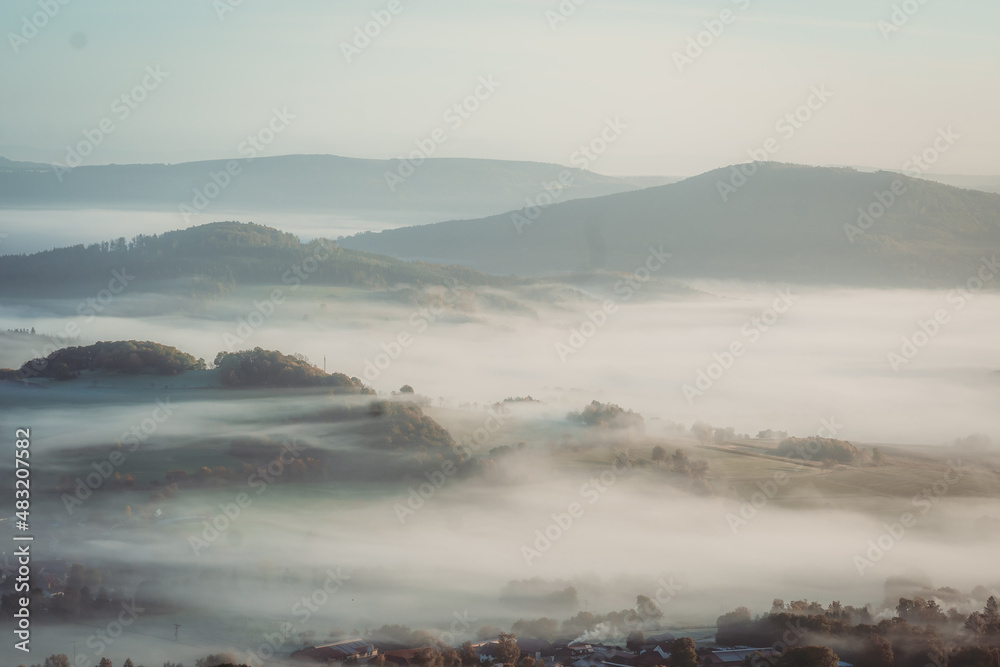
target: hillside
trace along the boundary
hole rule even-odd
[[[0,256],[0,280],[6,297],[91,295],[102,289],[121,291],[123,284],[132,292],[154,291],[196,295],[220,294],[237,285],[283,285],[293,288],[301,284],[383,288],[400,284],[421,285],[440,285],[451,279],[467,285],[510,285],[517,281],[485,275],[469,269],[403,261],[339,247],[331,241],[317,240],[304,244],[294,235],[253,223],[219,222],[158,235],[140,235],[127,242],[124,238],[85,246],[80,245],[27,255]]]
[[[729,186],[734,168],[720,169],[672,184],[592,199],[554,204],[531,221],[525,210],[474,220],[454,221],[359,235],[344,240],[345,247],[428,261],[461,262],[485,271],[531,275],[596,268],[631,270],[645,262],[651,245],[671,253],[667,275],[682,278],[771,280],[818,284],[898,286],[953,286],[974,276],[982,258],[1000,249],[1000,197],[887,172],[863,173],[847,168],[824,168],[764,163],[738,188]],[[901,194],[863,230],[858,229],[859,209],[880,208],[876,193],[887,201],[894,183]]]
[[[329,212],[362,210],[424,212],[471,216],[509,210],[541,191],[543,182],[557,182],[565,167],[553,164],[480,159],[428,158],[411,175],[390,187],[385,174],[399,174],[402,161],[357,159],[328,155],[290,155],[170,164],[142,164],[82,166],[58,174],[30,163],[0,162],[0,201],[6,207],[66,208],[73,207],[179,211],[182,204],[200,211],[195,191],[201,193],[204,209],[239,211]],[[573,169],[573,180],[565,189],[565,199],[600,196],[673,181],[667,177],[619,178]],[[211,179],[213,172],[226,184],[218,189]],[[225,173],[228,165],[234,165],[231,178]]]

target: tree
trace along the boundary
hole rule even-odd
[[[886,462],[886,458],[876,446],[872,451],[872,461],[875,466],[883,466]]]
[[[694,641],[689,637],[682,637],[673,641],[671,647],[671,654],[668,661],[668,667],[698,667],[698,658]]]
[[[113,667],[113,663],[112,662],[109,658],[105,657],[101,659],[99,663],[99,667]]]
[[[512,633],[504,633],[500,632],[498,638],[498,644],[496,654],[497,661],[507,665],[515,665],[520,655],[520,650],[516,642],[516,636]]]
[[[651,455],[651,461],[658,463],[663,462],[666,458],[666,451],[664,447],[658,445],[653,448]]]
[[[633,631],[627,636],[626,643],[626,648],[633,652],[639,652],[642,648],[644,644],[644,633],[641,631]]]
[[[414,663],[420,667],[443,667],[444,663],[443,657],[441,653],[434,649],[429,647],[425,647],[418,650],[414,655],[413,659]]]
[[[972,647],[966,647],[951,655],[948,660],[949,667],[995,667],[1000,664],[1000,648],[991,648],[984,646],[976,646]]]
[[[741,663],[741,667],[759,667],[770,664],[772,659],[763,655],[763,654],[758,651],[754,651],[752,654],[745,656]]]
[[[678,448],[671,457],[672,465],[674,471],[680,473],[685,474],[689,472],[690,464],[687,453],[682,449]]]
[[[784,651],[776,663],[776,667],[838,667],[839,658],[830,648],[817,646],[793,647]]]
[[[460,647],[458,652],[459,658],[463,667],[471,667],[478,664],[479,660],[471,641],[465,641]]]
[[[639,594],[636,598],[636,610],[642,619],[662,618],[663,612],[657,604],[652,599],[645,595]]]
[[[45,659],[44,667],[70,667],[70,661],[66,654],[54,654]]]
[[[893,649],[890,641],[881,635],[873,634],[868,637],[862,652],[862,658],[861,662],[869,667],[893,667],[895,660]]]

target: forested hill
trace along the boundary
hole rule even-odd
[[[540,211],[527,209],[475,220],[453,221],[361,234],[342,241],[348,247],[400,257],[462,263],[484,271],[533,275],[591,267],[627,271],[643,264],[652,245],[672,254],[664,273],[679,279],[731,279],[785,281],[809,284],[955,287],[978,275],[983,258],[1000,254],[1000,195],[948,186],[892,172],[866,173],[847,168],[825,168],[773,163],[756,163],[720,169],[677,183],[591,199],[558,203]]]
[[[101,289],[118,289],[126,281],[130,292],[153,291],[198,295],[220,294],[238,285],[332,285],[379,289],[399,284],[439,285],[453,279],[470,286],[501,286],[514,284],[517,279],[493,277],[467,268],[401,260],[338,247],[334,242],[323,240],[302,243],[296,236],[254,223],[220,222],[157,235],[139,235],[128,241],[123,238],[85,246],[81,245],[26,255],[0,256],[0,279],[4,296],[68,296],[93,293]]]

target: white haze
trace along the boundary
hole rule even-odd
[[[996,510],[992,500],[948,496],[862,577],[853,560],[909,505],[907,498],[864,510],[830,497],[823,508],[804,511],[792,503],[771,503],[736,535],[726,519],[740,504],[733,497],[697,497],[667,486],[636,470],[619,477],[552,547],[529,564],[522,553],[568,504],[581,501],[580,486],[601,468],[585,469],[551,448],[569,428],[564,416],[597,398],[643,413],[649,438],[695,447],[670,424],[702,421],[752,434],[767,428],[814,435],[825,418],[841,425],[837,437],[861,443],[940,445],[979,431],[1000,440],[998,359],[994,333],[1000,324],[1000,296],[977,294],[912,362],[894,373],[885,356],[947,300],[947,291],[792,289],[795,305],[754,345],[741,334],[743,324],[771,304],[779,285],[712,284],[691,295],[627,303],[565,364],[554,349],[599,304],[553,306],[513,293],[536,312],[516,316],[486,310],[450,311],[419,334],[409,319],[417,310],[388,300],[364,300],[357,292],[312,286],[299,291],[242,345],[302,354],[328,370],[364,377],[365,363],[403,331],[415,341],[375,381],[365,380],[384,395],[408,382],[432,402],[426,411],[460,439],[484,423],[484,407],[507,397],[533,395],[542,405],[514,406],[484,449],[526,441],[528,449],[485,478],[452,479],[402,525],[396,514],[412,483],[336,481],[321,485],[270,485],[219,540],[196,556],[188,539],[203,528],[199,521],[133,530],[77,528],[55,496],[35,511],[73,534],[52,549],[72,562],[122,560],[155,569],[192,610],[170,616],[148,615],[107,652],[117,663],[129,655],[150,665],[166,659],[192,661],[210,646],[227,650],[254,649],[283,619],[295,622],[294,603],[312,587],[261,586],[267,572],[342,569],[352,577],[327,605],[297,631],[353,631],[395,622],[438,631],[446,629],[454,612],[468,611],[477,621],[456,639],[472,638],[481,624],[508,628],[516,618],[569,617],[582,608],[598,613],[632,607],[638,594],[654,596],[662,581],[676,581],[682,589],[663,609],[671,627],[712,625],[716,616],[741,605],[765,612],[773,597],[881,605],[887,578],[902,575],[964,590],[995,582],[996,537],[978,535],[971,522]],[[57,386],[33,396],[2,389],[3,423],[32,425],[37,452],[58,475],[63,455],[77,448],[110,443],[149,414],[158,398],[169,396],[177,412],[135,456],[183,449],[204,439],[257,433],[329,448],[330,425],[281,425],[283,418],[306,414],[333,399],[238,392],[99,389],[80,392]],[[60,333],[72,318],[84,332],[79,342],[128,339],[157,340],[211,361],[266,289],[242,288],[222,302],[178,302],[197,315],[151,314],[141,295],[120,296],[106,315],[88,323],[73,315],[77,300],[0,306],[0,329],[32,327],[43,333]],[[208,491],[183,491],[164,505],[173,517],[211,517],[247,485]],[[736,339],[749,349],[705,395],[689,405],[680,389]],[[578,589],[579,608],[504,600],[508,582],[536,578],[544,590]],[[140,505],[150,494],[146,491],[93,497],[80,511],[117,513],[126,500]],[[64,626],[57,635],[40,636],[40,653],[63,652],[67,640],[85,641],[94,628]],[[9,348],[5,336],[0,366],[15,366],[27,359],[25,345]],[[172,623],[182,623],[180,644],[172,643]],[[239,585],[224,583],[234,570],[242,573]]]

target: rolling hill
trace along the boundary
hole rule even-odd
[[[523,204],[525,198],[535,195],[545,182],[558,182],[561,173],[572,171],[572,181],[563,187],[564,199],[600,196],[674,181],[668,177],[610,177],[551,164],[480,159],[428,158],[404,179],[399,174],[409,174],[402,160],[369,160],[326,155],[289,155],[170,164],[144,164],[80,166],[74,169],[54,171],[52,167],[0,159],[0,205],[9,208],[114,208],[179,212],[182,205],[198,211],[202,203],[214,210],[306,212],[386,211],[431,212],[446,215],[478,216],[503,211]]]
[[[296,236],[254,223],[219,222],[158,235],[140,235],[127,242],[124,238],[86,246],[80,245],[32,254],[0,256],[0,283],[3,297],[63,297],[93,294],[99,290],[117,293],[127,287],[130,291],[201,295],[219,295],[239,285],[284,285],[293,288],[301,284],[345,286],[379,290],[397,285],[441,285],[454,280],[470,286],[505,286],[517,284],[518,279],[489,276],[467,268],[405,261],[342,248],[325,239],[302,243]]]
[[[458,220],[358,235],[343,241],[344,246],[398,257],[460,263],[488,272],[538,275],[586,269],[632,270],[644,263],[652,246],[673,254],[663,275],[684,279],[744,279],[819,284],[890,286],[954,286],[976,275],[982,259],[1000,250],[1000,195],[968,190],[889,172],[862,173],[850,168],[809,167],[772,163],[741,166],[752,175],[744,177],[736,166],[720,169],[676,183],[636,191],[555,204],[540,210],[526,209],[474,220]]]

